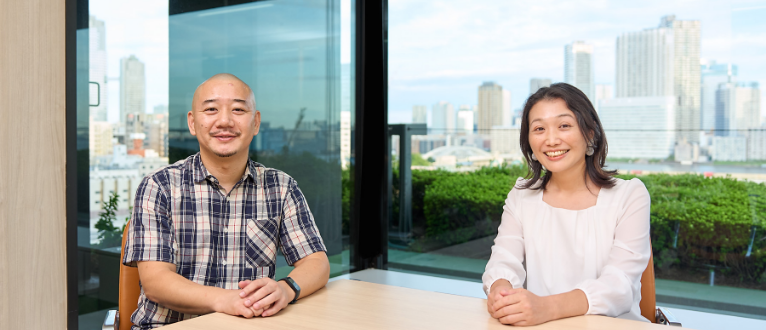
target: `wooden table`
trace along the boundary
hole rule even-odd
[[[440,329],[510,329],[489,316],[486,310],[486,300],[482,299],[412,289],[351,280],[337,280],[329,283],[326,287],[288,307],[271,317],[246,319],[219,313],[210,314],[173,324],[162,328],[167,330],[252,329]],[[526,329],[595,329],[656,330],[669,328],[659,325],[599,316],[581,316],[550,322]]]

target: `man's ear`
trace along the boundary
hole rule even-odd
[[[191,134],[191,135],[196,136],[196,132],[194,126],[194,117],[192,111],[189,111],[187,114],[187,120],[188,128]]]
[[[260,112],[256,110],[255,113],[255,124],[254,122],[255,127],[254,132],[254,136],[258,134],[261,122],[261,114]]]

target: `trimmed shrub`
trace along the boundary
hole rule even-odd
[[[426,222],[425,231],[427,236],[434,237],[451,233],[460,232],[456,237],[444,237],[454,245],[477,237],[482,237],[496,233],[506,196],[511,189],[516,180],[526,169],[519,166],[512,167],[486,168],[473,172],[465,173],[455,173],[441,178],[432,176],[419,182],[433,180],[431,184],[426,186],[425,192],[422,202]],[[458,229],[470,229],[460,231]]]
[[[766,270],[766,199],[766,185],[726,178],[706,178],[700,175],[690,174],[677,175],[659,174],[652,174],[639,177],[646,185],[652,199],[651,222],[651,232],[655,265],[660,271],[667,270],[672,266],[704,270],[712,268],[723,273],[736,275],[741,283],[764,284],[763,274]],[[747,256],[748,248],[752,253]]]

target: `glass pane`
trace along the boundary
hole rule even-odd
[[[232,6],[185,12],[182,4],[170,10],[181,12],[170,16],[170,160],[176,161],[198,151],[198,142],[188,131],[186,114],[191,108],[192,96],[197,86],[212,75],[219,73],[233,73],[252,87],[262,119],[259,133],[252,142],[250,154],[252,159],[266,166],[284,171],[296,179],[307,200],[328,251],[333,276],[348,272],[349,266],[348,239],[343,230],[342,177],[343,171],[341,157],[341,140],[343,135],[341,119],[350,114],[349,92],[343,86],[349,86],[350,48],[346,48],[346,57],[341,57],[341,2],[337,0],[315,1],[292,0],[288,1],[262,1]],[[291,269],[282,257],[278,257],[276,278],[286,276]],[[350,126],[345,125],[346,132],[350,132]]]
[[[526,167],[519,145],[521,116],[525,100],[541,87],[562,81],[574,85],[584,92],[596,108],[609,142],[607,168],[619,170],[621,179],[639,177],[651,194],[651,235],[659,304],[757,318],[766,314],[766,110],[763,85],[766,78],[763,44],[746,41],[766,39],[765,7],[737,2],[703,2],[667,1],[643,3],[594,3],[581,1],[564,6],[547,6],[517,2],[475,1],[468,4],[458,1],[390,0],[389,5],[389,124],[427,124],[427,133],[409,138],[410,155],[401,155],[400,136],[393,135],[392,210],[389,258],[391,269],[479,281],[490,256],[506,197],[517,178],[526,176]],[[398,158],[410,157],[411,193],[400,186]],[[400,216],[401,201],[411,202],[411,212]]]
[[[83,103],[87,111],[78,111],[78,179],[80,219],[78,223],[78,261],[79,329],[100,328],[107,309],[116,309],[118,301],[118,284],[122,229],[131,213],[136,188],[144,176],[167,164],[168,44],[168,6],[166,2],[146,1],[118,1],[90,0],[86,8],[88,22],[80,22],[89,28],[78,31],[78,104]]]
[[[145,175],[198,151],[197,141],[187,133],[186,117],[194,90],[203,81],[216,73],[227,72],[237,75],[253,88],[263,121],[261,128],[251,147],[251,158],[267,166],[282,170],[295,178],[307,199],[328,250],[333,275],[347,273],[349,268],[348,210],[352,184],[351,178],[353,121],[353,1],[257,1],[223,8],[218,1],[187,2],[90,0],[82,29],[78,30],[78,182],[79,186],[78,261],[79,329],[100,328],[107,309],[115,309],[117,305],[120,246],[123,226],[131,213],[136,188]],[[276,277],[284,277],[290,269],[280,255]]]

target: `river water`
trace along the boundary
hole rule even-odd
[[[674,172],[703,173],[707,172],[718,173],[727,173],[758,174],[766,174],[766,167],[752,166],[722,165],[704,164],[704,163],[689,165],[683,165],[679,163],[634,163],[612,162],[607,161],[606,166],[609,169],[617,169],[627,171],[635,170],[657,172]]]

